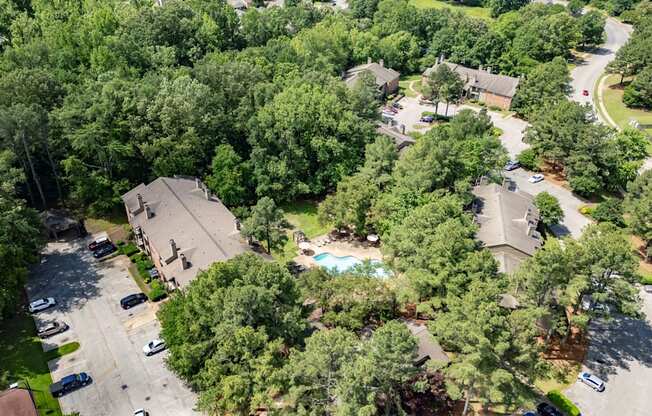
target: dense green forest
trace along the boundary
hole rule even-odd
[[[167,364],[199,394],[198,408],[217,415],[249,414],[262,407],[278,414],[316,415],[329,414],[350,415],[398,414],[428,405],[447,410],[459,398],[515,407],[521,398],[521,387],[547,372],[540,353],[550,339],[568,337],[571,325],[585,328],[591,313],[565,313],[587,294],[601,301],[609,298],[622,313],[637,316],[636,261],[624,231],[609,223],[589,226],[581,240],[549,241],[514,277],[500,274],[494,257],[474,239],[477,227],[468,211],[471,183],[480,176],[495,177],[508,159],[487,114],[461,111],[449,122],[431,129],[399,158],[391,139],[377,136],[378,104],[372,79],[348,89],[341,80],[342,70],[378,58],[404,74],[419,73],[443,55],[451,61],[524,77],[514,105],[517,112],[533,122],[528,134],[534,155],[569,170],[571,185],[587,194],[626,188],[645,153],[635,132],[618,133],[593,124],[586,108],[567,102],[570,50],[601,43],[601,16],[572,14],[566,7],[492,0],[492,23],[447,10],[417,9],[404,0],[352,0],[350,14],[289,0],[284,8],[248,9],[241,17],[222,0],[169,0],[162,7],[145,0],[0,0],[0,263],[5,277],[0,282],[0,311],[9,312],[17,304],[28,266],[43,245],[35,209],[62,205],[84,214],[103,215],[120,208],[120,195],[137,184],[164,175],[186,174],[201,177],[230,208],[256,206],[243,228],[254,235],[265,213],[281,218],[275,204],[308,197],[326,197],[319,208],[320,219],[362,235],[371,230],[380,233],[388,265],[401,277],[391,283],[368,276],[364,269],[338,276],[316,269],[295,278],[283,265],[247,255],[213,265],[161,308],[162,335],[171,349]],[[417,342],[397,319],[409,304],[421,318],[431,319],[429,330],[454,358],[449,366],[427,375],[413,365]],[[638,233],[650,240],[650,175],[630,183],[627,204]],[[307,298],[324,311],[323,322],[330,330],[309,334]],[[502,294],[518,292],[522,307],[514,311],[497,305]],[[551,322],[542,345],[536,341],[543,318]],[[365,342],[358,337],[365,326],[375,329]],[[614,269],[624,278],[609,279]]]

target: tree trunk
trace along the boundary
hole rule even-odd
[[[438,107],[439,101],[435,101],[435,114],[438,114]]]
[[[40,182],[39,178],[34,167],[30,152],[25,138],[25,134],[24,129],[21,133],[21,137],[24,148],[28,162],[32,175],[34,181],[40,196],[44,210],[46,207],[46,201]]]
[[[271,247],[270,232],[270,228],[268,223],[266,227],[266,232],[267,248],[268,254],[272,255],[271,254]]]
[[[445,112],[445,116],[449,115],[448,114],[449,103],[447,100],[446,105]]]
[[[624,72],[621,73],[621,78],[619,84],[620,85],[622,85],[624,81]]]
[[[43,132],[43,139],[44,145],[46,152],[47,158],[52,170],[56,185],[57,189],[58,197],[62,205],[65,206],[65,203],[63,197],[62,189],[60,183],[58,172],[50,151],[48,140],[48,130],[46,125]]]
[[[462,416],[464,416],[467,414],[470,402],[470,398],[472,393],[472,387],[469,387],[467,390],[466,395],[465,404],[463,409]]]
[[[25,162],[21,157],[20,161],[25,175],[26,180],[25,181],[26,188],[31,202],[31,204],[34,208],[36,206],[36,202],[32,188],[29,182],[28,175],[28,168]]]

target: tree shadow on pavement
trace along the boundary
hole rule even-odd
[[[49,243],[43,253],[40,263],[31,270],[30,277],[26,287],[30,299],[45,297],[54,297],[57,303],[53,311],[67,312],[80,307],[89,300],[99,296],[99,281],[102,277],[98,270],[97,263],[85,246],[85,240],[79,239],[74,241]],[[50,313],[43,313],[42,316],[46,316]]]
[[[652,328],[646,320],[620,316],[615,316],[611,322],[600,321],[592,325],[591,332],[591,343],[585,364],[603,380],[608,381],[610,375],[616,374],[618,368],[629,370],[632,362],[637,362],[644,367],[652,367]]]

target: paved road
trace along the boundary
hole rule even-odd
[[[535,184],[529,183],[528,179],[533,173],[522,169],[518,169],[510,172],[505,172],[505,176],[514,181],[519,189],[536,196],[540,192],[546,191],[557,198],[564,213],[565,217],[561,224],[551,227],[554,234],[558,236],[572,235],[575,238],[580,237],[583,229],[591,222],[585,216],[579,213],[579,208],[586,203],[569,190],[563,187],[546,180]]]
[[[645,304],[643,309],[647,316],[647,320],[637,320],[629,318],[617,317],[610,323],[598,322],[591,326],[590,331],[591,338],[588,355],[583,369],[596,374],[606,382],[606,390],[601,393],[596,392],[585,385],[577,382],[566,391],[567,396],[578,405],[584,416],[649,416],[652,412],[652,322],[652,294],[640,292]],[[606,364],[597,363],[598,359]]]
[[[596,84],[604,72],[607,64],[613,60],[618,49],[624,45],[628,40],[632,30],[631,26],[622,23],[611,17],[606,20],[605,28],[606,36],[606,42],[600,47],[588,54],[584,62],[577,65],[571,73],[572,81],[571,83],[573,90],[571,97],[574,101],[581,103],[587,103],[593,106],[593,95]],[[589,91],[589,96],[582,96],[583,89]]]
[[[46,348],[53,348],[64,343],[77,340],[82,347],[76,352],[49,363],[53,379],[57,380],[71,373],[86,371],[93,377],[93,383],[59,399],[64,413],[77,411],[84,415],[103,415],[110,416],[131,415],[134,409],[144,407],[153,415],[170,416],[189,416],[198,414],[191,410],[195,405],[196,397],[164,365],[165,352],[146,358],[141,349],[148,341],[157,337],[160,330],[153,304],[143,304],[126,311],[120,308],[119,301],[125,295],[140,291],[127,272],[128,259],[123,256],[101,263],[92,258],[80,243],[50,243],[45,250],[42,263],[35,270],[27,288],[30,298],[46,296],[54,297],[59,302],[55,308],[37,315],[38,324],[50,319],[62,320],[70,325],[71,330],[47,340]]]

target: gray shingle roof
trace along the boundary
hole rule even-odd
[[[478,69],[468,68],[458,64],[447,62],[443,62],[452,70],[458,74],[465,83],[465,90],[474,87],[498,95],[511,98],[515,95],[517,87],[519,83],[519,79],[513,77],[491,73]],[[436,65],[424,71],[424,75],[427,76],[436,69]]]
[[[195,277],[198,271],[207,269],[214,262],[227,260],[249,249],[235,228],[235,217],[214,195],[207,199],[203,190],[198,188],[194,178],[174,176],[158,178],[148,185],[142,184],[126,193],[122,198],[127,208],[132,212],[138,212],[137,194],[141,195],[144,201],[154,214],[152,218],[146,218],[146,213],[142,211],[135,214],[131,221],[134,228],[140,226],[150,243],[164,260],[171,256],[170,240],[174,239],[179,255],[183,254],[190,264],[190,268],[182,269],[180,261],[173,261],[165,265],[163,272],[168,279],[174,277],[182,287]]]
[[[425,325],[412,321],[405,321],[405,323],[412,334],[412,335],[416,337],[418,341],[418,353],[416,361],[417,365],[421,365],[430,359],[436,361],[446,363],[450,362],[450,359],[438,343],[430,333]]]
[[[400,73],[390,68],[386,68],[378,63],[373,62],[354,67],[346,71],[343,78],[345,82],[348,86],[352,86],[357,82],[358,78],[363,72],[368,71],[375,77],[376,83],[379,87],[391,81],[400,77]]]
[[[542,241],[536,229],[539,219],[538,209],[534,206],[532,196],[522,191],[511,191],[500,185],[492,183],[474,187],[473,192],[476,198],[474,205],[474,210],[479,227],[477,238],[488,247],[507,245],[530,256],[542,245]]]

